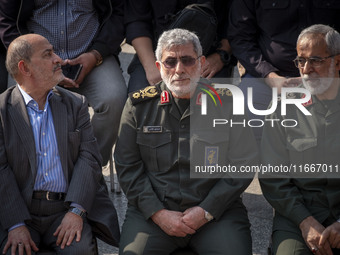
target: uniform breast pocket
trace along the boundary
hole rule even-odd
[[[148,170],[153,172],[164,171],[168,170],[171,166],[175,157],[173,154],[175,149],[171,142],[171,132],[166,132],[164,133],[137,133],[137,143],[139,146],[142,159]]]
[[[313,163],[318,163],[317,161],[319,156],[317,150],[317,138],[312,137],[310,138],[288,138],[287,150],[288,149],[289,150],[290,160],[292,164],[310,163],[315,162]]]
[[[192,135],[191,152],[191,165],[198,166],[210,166],[218,164],[219,165],[225,165],[229,162],[228,155],[229,141],[228,136],[224,133],[218,134],[220,133],[214,133],[207,131],[209,132],[202,132]]]

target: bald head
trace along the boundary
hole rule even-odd
[[[30,63],[31,56],[32,56],[35,50],[35,45],[40,42],[43,41],[47,41],[47,39],[40,35],[36,34],[27,34],[21,36],[17,38],[10,44],[8,49],[7,52],[6,63],[6,67],[9,73],[12,77],[16,79],[18,75],[19,71],[18,64],[21,60],[27,63]]]

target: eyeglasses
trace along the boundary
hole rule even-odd
[[[327,57],[312,57],[310,58],[296,57],[297,58],[293,60],[294,63],[297,68],[303,68],[305,66],[306,62],[309,62],[312,67],[317,68],[321,66],[325,61],[327,59],[335,56],[339,54],[334,54],[336,55],[331,55]]]
[[[170,57],[166,59],[164,60],[166,61],[161,62],[165,67],[165,68],[169,69],[174,68],[177,66],[178,62],[178,60],[186,67],[188,67],[193,66],[196,62],[197,59],[201,57],[202,56],[200,56],[196,58],[188,56],[181,56],[183,57],[176,58]]]

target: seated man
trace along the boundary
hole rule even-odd
[[[280,107],[269,118],[278,120],[275,124],[288,119],[297,121],[297,127],[283,127],[278,124],[273,127],[269,123],[264,129],[262,144],[262,165],[273,165],[290,166],[294,173],[279,177],[273,174],[266,174],[261,179],[261,186],[265,197],[274,208],[275,212],[272,237],[274,254],[282,255],[295,254],[340,254],[340,225],[339,221],[340,213],[340,183],[338,169],[340,162],[340,89],[339,71],[340,67],[340,34],[331,27],[324,25],[314,25],[302,31],[297,40],[297,56],[295,63],[300,72],[304,88],[309,91],[312,96],[305,106],[311,115],[307,115],[301,111],[294,105],[288,105],[285,116],[280,115]],[[294,97],[298,99],[305,95],[296,93]],[[269,179],[264,177],[275,177]]]
[[[258,154],[255,140],[249,127],[241,128],[230,128],[219,137],[214,137],[213,130],[200,130],[203,135],[194,138],[189,134],[194,126],[199,129],[202,124],[198,122],[194,113],[200,112],[199,101],[191,110],[189,106],[191,97],[195,103],[200,91],[198,84],[205,59],[198,37],[189,31],[181,29],[174,29],[164,32],[160,37],[156,51],[157,60],[156,65],[160,71],[163,82],[130,94],[123,112],[115,155],[116,168],[121,186],[128,199],[128,207],[120,244],[120,254],[143,254],[154,255],[169,254],[181,247],[189,247],[199,254],[237,254],[252,254],[252,249],[249,220],[240,196],[252,179],[240,178],[191,178],[191,147],[197,149],[198,153],[200,148],[212,149],[211,157],[205,156],[207,160],[219,159],[217,163],[232,164],[238,167],[248,164],[257,164]],[[242,139],[247,142],[247,146],[240,146]],[[228,98],[228,107],[232,97]],[[232,119],[231,112],[228,117]]]
[[[18,84],[6,90],[0,97],[0,180],[0,242],[2,254],[35,254],[41,244],[54,249],[57,254],[95,254],[95,245],[93,241],[93,233],[108,243],[118,246],[119,232],[116,211],[108,196],[107,189],[101,171],[101,158],[96,140],[93,133],[86,99],[82,96],[55,86],[64,78],[61,68],[62,60],[54,53],[52,45],[42,36],[35,34],[28,34],[19,37],[12,42],[8,49],[6,63],[7,68]]]

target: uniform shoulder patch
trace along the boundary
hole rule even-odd
[[[144,87],[146,88],[142,89],[129,93],[129,96],[133,104],[134,105],[143,101],[145,101],[154,98],[159,95],[161,94],[161,90],[159,86],[160,85],[151,85],[153,86]]]
[[[217,88],[216,90],[219,95],[224,96],[232,96],[232,93],[229,89],[225,88]]]

